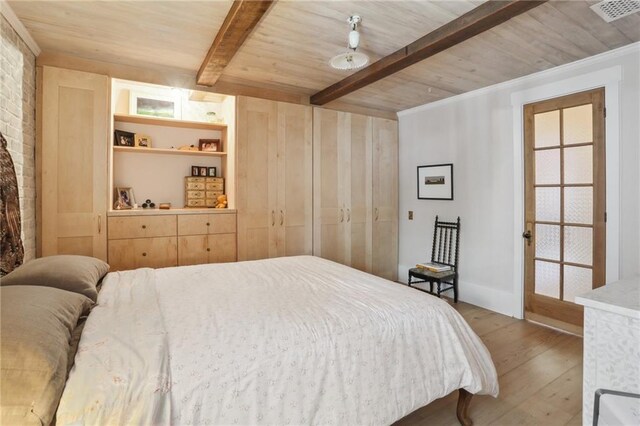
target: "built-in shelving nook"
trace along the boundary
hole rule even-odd
[[[235,97],[205,92],[113,79],[111,96],[112,122],[112,133],[110,153],[110,193],[113,199],[115,188],[131,188],[136,202],[140,207],[147,198],[157,205],[171,202],[172,210],[183,209],[185,200],[185,176],[192,176],[192,167],[207,168],[207,176],[211,176],[213,166],[217,177],[225,178],[224,187],[228,200],[228,208],[235,208],[234,191]],[[220,140],[216,151],[199,150],[199,140]],[[125,138],[116,137],[116,131]],[[110,204],[113,210],[115,198]]]

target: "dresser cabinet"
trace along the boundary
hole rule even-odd
[[[222,212],[197,214],[192,213],[166,214],[138,214],[111,216],[108,222],[108,261],[112,270],[125,270],[146,267],[156,268],[209,263],[230,262],[236,260],[236,213],[226,210]]]
[[[239,97],[237,101],[237,162],[238,260],[248,260],[308,254],[312,253],[313,214],[312,209],[312,107],[244,97]]]
[[[37,178],[38,256],[47,256],[59,254],[73,254],[90,256],[107,260],[106,216],[108,196],[107,165],[109,102],[109,80],[107,76],[43,66],[39,85],[37,117],[41,130],[38,136],[36,162]]]
[[[397,154],[397,125],[395,121],[330,110],[315,108],[314,113],[314,254],[392,280],[397,278],[398,225]]]
[[[233,212],[212,214],[182,215],[178,216],[178,262],[179,266],[207,263],[215,263],[232,262],[236,260],[236,216]]]

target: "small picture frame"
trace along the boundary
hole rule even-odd
[[[135,146],[136,147],[147,148],[151,148],[151,139],[148,135],[140,134],[136,133],[134,138]]]
[[[114,193],[114,210],[128,209],[132,209],[135,203],[135,197],[134,199],[133,189],[129,187],[116,187]]]
[[[138,115],[151,116],[163,118],[177,119],[181,119],[181,107],[179,99],[171,96],[162,96],[155,94],[146,93],[142,92],[130,91],[129,96],[129,115]]]
[[[207,167],[199,167],[200,171],[200,176],[202,177],[206,177],[208,172]]]
[[[417,171],[417,193],[418,199],[427,200],[453,200],[453,164],[442,164],[418,166]]]
[[[216,152],[221,151],[221,143],[220,139],[199,139],[199,146],[198,144],[199,151],[208,152]]]
[[[118,146],[135,147],[135,133],[119,130],[114,130],[114,145]]]
[[[191,166],[191,176],[196,177],[196,176],[200,176],[200,167],[198,166]]]
[[[210,177],[217,177],[217,168],[215,167],[208,167],[207,169],[208,171],[207,176]]]

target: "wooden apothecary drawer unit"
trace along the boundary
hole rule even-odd
[[[178,217],[178,262],[179,266],[208,263],[236,262],[236,213],[220,213],[189,215],[182,215]]]

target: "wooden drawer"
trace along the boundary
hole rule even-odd
[[[108,239],[139,238],[174,236],[176,235],[176,215],[159,215],[157,216],[137,216],[115,217],[109,217],[108,224]]]
[[[203,182],[187,182],[186,185],[186,190],[205,190],[206,188],[206,184]]]
[[[223,191],[224,189],[224,184],[222,183],[206,183],[205,185],[205,189],[208,191]]]
[[[127,239],[111,240],[108,244],[108,260],[112,271],[117,270],[129,270],[144,267],[157,268],[177,266],[177,237],[160,237],[158,238],[149,238]]]
[[[191,199],[201,199],[205,198],[205,191],[188,190],[187,192],[186,190],[186,196],[188,200]]]
[[[206,177],[205,180],[206,184],[215,183],[222,185],[224,184],[224,178],[220,177]]]
[[[178,265],[183,266],[208,263],[209,262],[208,237],[207,235],[190,235],[188,236],[182,236],[178,237]]]
[[[203,177],[185,177],[185,181],[187,184],[192,183],[205,183],[207,178]]]
[[[236,215],[231,213],[218,213],[216,214],[183,215],[178,216],[178,235],[193,235],[216,234],[236,233]]]
[[[205,199],[203,198],[199,199],[188,199],[185,204],[186,207],[206,207],[205,204]]]

